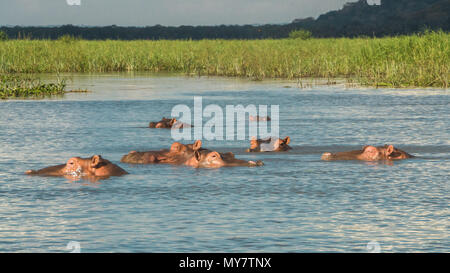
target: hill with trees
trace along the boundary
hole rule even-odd
[[[56,39],[64,35],[68,35],[90,40],[102,40],[106,39],[123,40],[149,39],[153,40],[166,39],[246,39],[287,38],[292,31],[302,29],[310,31],[316,37],[390,36],[414,33],[426,29],[450,31],[450,0],[381,0],[381,5],[369,5],[366,0],[346,3],[342,9],[329,12],[320,16],[316,19],[312,18],[296,19],[289,24],[279,25],[272,24],[260,25],[230,25],[208,26],[185,26],[173,27],[160,25],[144,27],[122,27],[114,25],[103,27],[89,27],[68,25],[53,27],[26,27],[22,26],[8,27],[1,27],[0,31],[4,31],[9,38],[50,39]]]
[[[318,17],[316,21],[302,22],[295,19],[293,23],[297,23],[302,24],[316,35],[322,37],[345,36],[358,36],[362,35],[377,36],[395,35],[412,33],[420,31],[424,29],[440,29],[450,31],[450,0],[381,0],[381,5],[369,5],[366,0],[359,0],[358,2],[348,3],[339,11],[332,11]]]

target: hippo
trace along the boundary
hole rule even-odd
[[[360,150],[334,153],[324,153],[320,159],[329,161],[334,160],[358,160],[367,161],[390,160],[398,160],[412,158],[415,156],[411,155],[404,151],[394,147],[393,145],[388,145],[376,147],[369,145],[364,147]]]
[[[157,122],[150,122],[149,124],[149,128],[168,128],[166,129],[172,128],[172,126],[176,120],[177,119],[168,119],[164,117],[163,117],[161,121]]]
[[[271,118],[268,116],[254,116],[250,115],[249,118],[250,121],[271,121]]]
[[[202,143],[200,139],[191,144],[183,144],[178,142],[174,142],[169,150],[141,152],[132,151],[128,154],[122,157],[121,162],[135,164],[165,164],[184,165],[199,168],[217,168],[227,166],[261,166],[264,164],[260,161],[257,162],[240,160],[235,158],[233,153],[220,153],[210,150],[201,147]]]
[[[98,155],[94,155],[93,157],[87,158],[74,157],[69,159],[66,164],[48,167],[43,169],[37,170],[29,170],[25,172],[25,174],[32,175],[55,176],[79,176],[102,177],[107,178],[111,176],[120,176],[128,174],[125,170]]]
[[[245,151],[247,152],[262,152],[275,151],[273,152],[287,151],[291,149],[292,148],[288,145],[290,142],[290,138],[288,135],[287,137],[283,139],[271,137],[264,139],[260,139],[252,138],[251,142],[250,143],[251,147],[250,148]]]
[[[194,156],[187,161],[184,165],[190,166],[196,168],[211,168],[232,167],[236,167],[240,166],[249,167],[263,166],[264,165],[262,161],[256,161],[258,162],[241,160],[235,158],[234,154],[230,152],[228,153],[218,153],[218,152],[205,149],[202,150],[198,150],[194,152]]]
[[[161,121],[157,122],[150,122],[149,124],[149,128],[156,128],[175,129],[188,128],[193,127],[192,125],[178,121],[174,118],[170,119],[163,117]]]
[[[199,139],[192,144],[183,144],[178,142],[174,142],[169,149],[165,149],[158,151],[152,151],[142,152],[132,151],[126,155],[122,156],[121,162],[125,163],[136,164],[155,164],[159,163],[164,164],[173,164],[180,165],[184,164],[187,160],[193,156],[194,151],[203,149],[201,147],[202,143]]]

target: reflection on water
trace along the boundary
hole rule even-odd
[[[450,147],[449,114],[450,92],[446,90],[393,90],[347,89],[343,86],[320,86],[308,89],[297,89],[295,83],[277,81],[255,82],[236,79],[210,78],[156,77],[147,75],[104,74],[100,75],[74,75],[70,88],[90,89],[93,93],[71,93],[62,98],[0,102],[0,251],[46,251],[67,252],[66,245],[71,241],[80,242],[82,252],[109,252],[260,251],[276,252],[347,251],[366,252],[369,241],[379,242],[382,251],[449,251],[449,187]],[[244,153],[250,143],[246,141],[204,141],[204,146],[235,153],[238,158],[264,161],[265,166],[257,168],[227,168],[212,170],[160,165],[136,166],[119,163],[121,156],[132,150],[157,150],[170,147],[170,131],[144,128],[151,121],[169,115],[172,107],[180,102],[192,106],[194,94],[203,96],[203,104],[280,104],[280,134],[291,137],[292,150],[286,153]],[[97,181],[22,175],[24,171],[63,163],[73,156],[87,157],[98,153],[129,171],[130,175]],[[319,160],[322,153],[360,149],[365,144],[379,145],[393,144],[419,158],[392,162],[326,162]]]

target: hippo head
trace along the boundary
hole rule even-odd
[[[377,148],[381,154],[382,155],[382,159],[393,160],[398,160],[412,158],[413,156],[404,151],[397,148],[392,145],[385,145],[385,146]]]
[[[161,121],[157,122],[150,122],[149,125],[150,128],[172,128],[173,124],[174,124],[178,121],[174,118],[170,119],[163,117]]]
[[[169,150],[153,151],[141,152],[131,151],[126,155],[122,157],[121,162],[133,164],[153,164],[157,163],[176,164],[182,164],[188,159],[193,156],[194,151],[201,149],[202,142],[198,139],[195,143],[191,144],[183,144],[178,142],[174,142],[171,146]]]
[[[125,155],[121,158],[121,162],[125,163],[134,164],[145,164],[158,163],[158,155],[164,152],[162,151],[157,151],[143,152],[131,151],[126,155]]]
[[[159,157],[159,161],[162,163],[178,164],[182,164],[187,161],[187,160],[193,156],[195,151],[201,150],[201,146],[202,144],[201,140],[197,140],[194,144],[183,144],[178,142],[174,142],[171,146],[169,151],[164,155]]]
[[[90,164],[86,164],[87,162],[79,157],[73,157],[68,160],[63,170],[62,171],[64,175],[69,175],[76,176],[84,174],[85,174],[90,171],[88,171]],[[99,159],[94,159],[97,160]]]
[[[290,138],[288,135],[287,137],[283,139],[271,137],[271,138],[264,139],[260,139],[252,138],[252,139],[250,143],[250,149],[247,149],[247,152],[257,152],[276,151],[274,152],[287,151],[291,149],[292,148],[288,145],[290,142]]]
[[[99,155],[95,155],[90,158],[86,159],[85,159],[88,166],[87,170],[89,174],[98,177],[120,176],[121,175],[127,174],[128,173],[118,166],[103,158]]]
[[[181,122],[174,118],[168,119],[164,117],[163,117],[161,121],[157,122],[150,122],[149,124],[149,128],[157,128],[174,129],[178,129],[194,127],[192,125],[185,123]]]
[[[396,148],[392,145],[388,145],[377,147],[369,145],[365,146],[360,150],[346,152],[334,153],[324,153],[322,156],[322,160],[360,160],[367,161],[390,160],[399,160],[403,159],[412,158],[413,156],[400,149]]]
[[[245,166],[250,167],[257,166],[261,166],[264,164],[260,161],[255,162],[251,161],[240,160],[235,158],[233,153],[226,153],[222,154],[214,151],[204,149],[200,150],[194,151],[194,156],[184,164],[190,166],[197,168],[213,168],[228,167]]]
[[[74,157],[69,159],[66,164],[55,166],[45,168],[37,171],[33,170],[28,170],[25,174],[38,175],[61,176],[90,176],[101,177],[118,176],[123,175],[128,173],[122,169],[118,166],[103,158],[99,155],[94,155],[93,157],[87,158]]]
[[[63,170],[64,175],[70,175],[75,176],[79,175],[86,176],[105,177],[122,175],[128,173],[122,169],[118,166],[105,159],[100,155],[95,155],[89,158],[84,158],[76,157],[69,159],[65,166]]]

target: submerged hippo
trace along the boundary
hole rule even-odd
[[[360,160],[367,161],[390,160],[398,160],[411,158],[415,157],[404,151],[394,147],[393,145],[388,145],[377,147],[368,145],[370,146],[365,146],[360,150],[350,151],[346,152],[330,153],[324,153],[321,158],[323,160]]]
[[[158,151],[154,151],[140,152],[132,151],[126,155],[122,156],[121,162],[125,163],[136,164],[155,164],[159,163],[164,164],[175,164],[182,165],[190,158],[194,155],[194,151],[201,149],[202,141],[198,140],[193,144],[184,144],[176,142],[171,145],[170,149],[166,149]]]
[[[268,116],[254,116],[250,115],[249,118],[250,121],[271,121],[271,118]]]
[[[291,149],[292,148],[288,145],[290,142],[290,138],[288,135],[287,137],[283,139],[277,138],[272,137],[264,139],[257,139],[253,138],[250,143],[251,147],[245,151],[249,152],[264,152],[275,151],[273,152],[287,151]]]
[[[55,176],[81,176],[102,177],[119,176],[123,175],[128,174],[125,170],[98,155],[94,155],[93,157],[87,158],[74,157],[68,160],[66,164],[48,167],[43,169],[37,170],[29,170],[24,173],[26,174],[32,175]]]
[[[192,125],[180,122],[181,121],[178,121],[174,118],[170,119],[163,117],[161,121],[157,122],[150,122],[149,124],[149,128],[158,128],[175,129],[188,128],[192,127]]]
[[[133,151],[122,157],[121,162],[136,164],[164,164],[185,165],[197,168],[217,168],[227,166],[261,166],[264,164],[260,161],[256,162],[236,159],[232,153],[223,153],[223,154],[210,150],[202,148],[202,142],[198,140],[191,144],[184,144],[177,142],[173,143],[170,149],[168,150],[141,152]]]
[[[190,166],[196,168],[209,168],[232,167],[236,167],[240,166],[249,167],[262,166],[264,165],[262,161],[256,161],[258,162],[241,160],[235,158],[233,153],[229,152],[230,153],[220,153],[213,151],[204,149],[202,150],[198,150],[194,152],[194,156],[185,163],[185,165]]]

